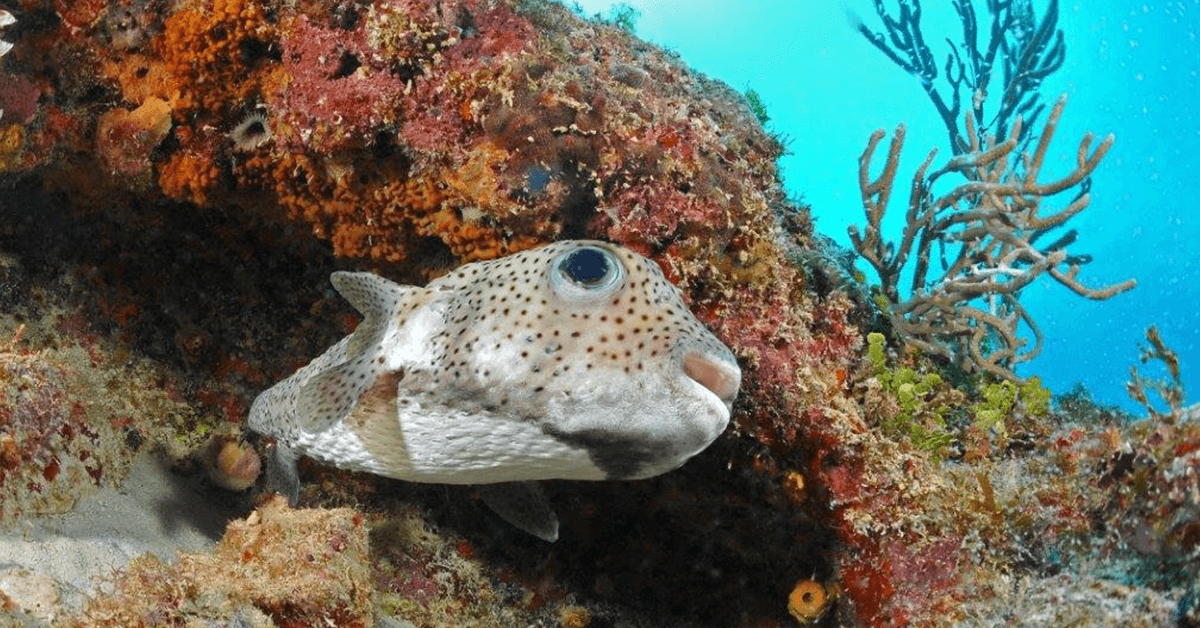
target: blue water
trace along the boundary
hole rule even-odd
[[[1064,92],[1070,98],[1048,161],[1062,167],[1047,174],[1062,174],[1072,162],[1082,133],[1115,134],[1116,143],[1094,176],[1091,206],[1068,224],[1080,230],[1080,239],[1069,251],[1094,255],[1080,277],[1091,287],[1135,277],[1139,287],[1107,301],[1088,301],[1046,278],[1026,290],[1021,297],[1046,335],[1043,355],[1017,369],[1022,376],[1037,374],[1057,394],[1082,381],[1098,401],[1142,413],[1124,389],[1148,325],[1157,325],[1165,341],[1180,354],[1190,403],[1200,402],[1200,0],[1140,2],[1062,0],[1058,25],[1066,37],[1066,63],[1042,85],[1045,102]],[[857,159],[873,129],[908,125],[908,139],[898,181],[907,181],[919,160],[935,145],[947,156],[945,129],[916,78],[903,72],[852,28],[851,13],[876,31],[881,26],[869,0],[644,0],[627,2],[640,11],[635,30],[640,37],[680,53],[687,64],[740,90],[753,87],[767,104],[771,130],[792,137],[791,154],[780,161],[788,193],[811,203],[818,230],[848,247],[847,227],[864,221],[856,180]],[[943,60],[946,36],[958,40],[961,28],[948,0],[924,0],[922,25],[925,38]],[[580,1],[586,14],[609,12],[611,0]],[[898,238],[900,207],[894,205],[888,236]],[[1033,0],[1036,14],[1043,15],[1047,0]],[[975,1],[981,22],[987,17],[984,1]],[[1162,376],[1162,371],[1149,368],[1144,373]]]

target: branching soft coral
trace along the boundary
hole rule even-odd
[[[1022,126],[1019,116],[1006,140],[979,135],[970,116],[964,119],[969,150],[933,173],[925,175],[937,151],[931,152],[913,177],[907,204],[906,223],[900,244],[884,241],[881,222],[890,200],[904,136],[903,125],[894,134],[882,174],[872,180],[868,170],[883,131],[873,134],[860,160],[859,183],[867,219],[864,233],[852,226],[849,231],[854,248],[879,274],[883,299],[893,327],[905,342],[949,359],[965,370],[986,372],[1007,379],[1017,379],[1012,367],[1039,354],[1044,339],[1032,316],[1019,301],[1020,291],[1043,273],[1082,297],[1103,300],[1133,288],[1137,282],[1128,280],[1100,288],[1089,288],[1078,279],[1081,268],[1091,257],[1068,254],[1066,248],[1077,238],[1074,229],[1047,245],[1037,242],[1085,209],[1089,203],[1090,177],[1114,141],[1110,135],[1092,150],[1092,135],[1084,136],[1079,145],[1074,169],[1061,179],[1039,182],[1048,149],[1065,105],[1065,97],[1055,104],[1033,152],[1017,152]],[[965,181],[937,197],[932,191],[942,176],[956,174]],[[902,296],[898,283],[911,255],[916,260],[908,296]],[[1077,188],[1075,196],[1062,208],[1047,211],[1046,199]],[[936,262],[935,247],[941,254],[945,270],[939,279],[930,277],[930,265]],[[1031,348],[1019,333],[1024,326],[1035,339]]]
[[[1157,326],[1151,325],[1146,331],[1147,344],[1139,347],[1139,361],[1144,365],[1154,361],[1161,362],[1167,373],[1169,379],[1153,380],[1142,375],[1135,366],[1130,368],[1130,380],[1126,386],[1128,394],[1136,401],[1145,407],[1151,417],[1173,423],[1182,420],[1187,412],[1195,412],[1196,408],[1184,409],[1185,391],[1182,381],[1179,357],[1163,340]],[[1168,406],[1165,412],[1158,409],[1150,399],[1147,389],[1156,393]]]

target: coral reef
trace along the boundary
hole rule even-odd
[[[638,230],[624,220],[644,213],[649,203],[690,205],[672,224],[656,226],[654,240],[692,240],[716,252],[732,241],[732,225],[715,219],[726,205],[742,206],[770,225],[765,196],[779,148],[762,131],[730,132],[735,127],[753,129],[733,92],[699,82],[662,53],[595,45],[597,28],[615,41],[628,35],[580,22],[560,8],[546,7],[535,15],[544,34],[535,38],[535,23],[505,6],[461,2],[433,11],[419,3],[344,4],[328,15],[238,0],[185,3],[172,13],[145,1],[113,4],[103,21],[62,30],[101,75],[91,79],[127,105],[104,114],[98,139],[105,163],[119,175],[143,173],[152,163],[163,196],[199,205],[265,205],[281,208],[333,243],[336,255],[398,262],[442,249],[461,261],[489,258],[544,242],[564,232]],[[53,128],[68,135],[26,144],[9,169],[19,171],[46,160],[86,134],[86,125],[62,127],[45,108],[24,130]],[[239,129],[249,115],[260,116],[270,137],[246,143]],[[50,31],[27,38],[16,64],[27,63]],[[711,100],[685,104],[688,93],[705,89]],[[711,137],[721,145],[716,151],[695,151]],[[161,126],[168,110],[173,124],[165,138]],[[125,42],[116,46],[99,46],[104,39]],[[662,93],[642,98],[652,84]],[[736,247],[751,253],[753,242]]]
[[[67,477],[89,483],[95,459],[112,460],[100,481],[115,481],[128,450],[148,446],[171,452],[181,474],[203,467],[232,489],[252,478],[252,458],[237,438],[250,398],[352,329],[356,319],[326,283],[333,269],[369,268],[402,282],[421,283],[464,261],[491,258],[562,237],[596,237],[622,243],[657,261],[700,318],[734,349],[746,375],[730,432],[679,471],[642,483],[550,486],[564,530],[557,545],[539,545],[491,518],[466,489],[406,485],[309,465],[300,512],[269,503],[230,528],[220,548],[170,565],[141,561],[117,576],[117,594],[80,612],[79,623],[235,619],[246,626],[333,621],[360,626],[397,617],[419,625],[787,626],[800,619],[824,626],[1001,623],[1016,586],[1061,586],[1064,596],[1179,603],[1196,553],[1196,420],[1128,422],[1075,398],[1048,415],[1031,411],[1033,399],[983,379],[927,378],[939,364],[913,351],[873,355],[862,328],[871,318],[843,261],[813,234],[808,209],[785,202],[774,163],[781,150],[739,93],[688,71],[681,61],[614,26],[584,21],[559,5],[485,0],[336,2],[253,0],[23,0],[6,37],[0,130],[0,249],[18,261],[0,285],[8,339],[24,321],[25,337],[0,351],[7,412],[0,447],[7,489],[34,481],[63,508],[86,486],[52,487]],[[1017,154],[1010,138],[960,162],[986,170]],[[1060,585],[1053,574],[1084,572],[1097,583],[1125,579],[1125,589]],[[915,425],[951,438],[934,449],[913,440]]]

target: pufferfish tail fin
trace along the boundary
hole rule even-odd
[[[353,334],[331,349],[330,364],[309,378],[302,386],[297,401],[297,414],[306,432],[321,432],[335,425],[351,412],[359,399],[375,382],[384,366],[378,360],[385,337],[402,302],[421,289],[400,285],[368,272],[339,272],[330,275],[333,285],[364,317]]]
[[[283,443],[277,442],[267,460],[267,486],[286,498],[289,506],[295,507],[298,502],[300,482],[297,464],[299,454]]]

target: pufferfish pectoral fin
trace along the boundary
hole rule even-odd
[[[536,482],[524,481],[477,485],[482,501],[506,522],[523,531],[549,542],[556,542],[559,532],[559,522],[542,489]]]
[[[314,434],[333,427],[349,415],[363,394],[377,377],[380,369],[373,356],[358,356],[345,363],[329,368],[314,376],[301,387],[297,400],[297,415],[304,430]]]
[[[297,401],[297,414],[307,432],[321,432],[335,425],[349,414],[360,397],[377,378],[383,365],[379,361],[381,348],[395,314],[405,300],[411,300],[420,289],[397,284],[374,274],[363,272],[336,272],[331,275],[332,284],[364,317],[351,336],[327,352],[337,361],[309,378],[300,389]]]

